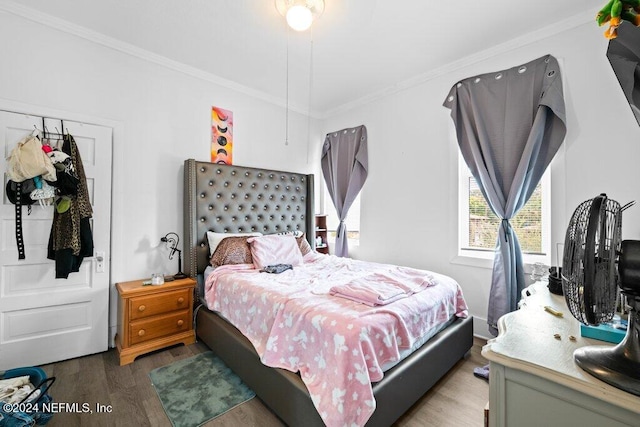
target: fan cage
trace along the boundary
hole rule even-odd
[[[562,280],[565,299],[571,313],[579,321],[585,324],[596,325],[612,320],[615,311],[618,285],[616,258],[620,250],[621,238],[621,208],[619,203],[602,195],[586,201],[578,206],[571,219],[566,233],[563,259]],[[592,227],[591,233],[588,232],[590,223]]]

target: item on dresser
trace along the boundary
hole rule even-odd
[[[161,273],[152,273],[151,278],[151,285],[160,285],[164,284],[165,280],[164,275]]]
[[[562,268],[553,266],[549,268],[548,284],[548,288],[551,293],[558,295],[563,295],[562,282],[561,273],[562,275]]]
[[[563,289],[567,304],[574,317],[584,324],[595,326],[611,321],[615,312],[618,296],[618,283],[630,306],[629,323],[625,339],[615,347],[591,346],[578,349],[574,354],[575,361],[584,370],[595,377],[615,387],[640,396],[640,319],[637,314],[640,307],[640,241],[621,240],[622,212],[636,202],[629,203],[624,206],[609,198],[604,193],[580,204],[576,209],[567,228],[563,261]],[[619,265],[616,272],[616,260]]]
[[[175,279],[183,279],[187,277],[182,271],[182,250],[178,249],[178,245],[180,240],[178,235],[174,232],[170,232],[160,239],[161,242],[167,243],[170,249],[169,259],[172,260],[175,253],[178,252],[178,273],[172,276]]]

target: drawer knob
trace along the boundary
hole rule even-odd
[[[177,301],[179,305],[180,304],[184,303],[185,299],[184,301],[184,297],[180,297]]]
[[[143,336],[145,335],[145,331],[146,330],[143,329],[139,330],[138,335],[139,336]]]
[[[139,312],[143,312],[146,308],[146,306],[144,305],[140,305],[138,308]]]
[[[180,328],[184,323],[184,321],[182,320],[178,320],[177,324]]]

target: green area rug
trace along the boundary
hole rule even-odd
[[[192,427],[199,426],[254,397],[255,393],[250,389],[216,356],[209,351],[197,355],[151,371],[149,375],[167,415],[174,427]]]

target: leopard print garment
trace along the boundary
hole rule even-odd
[[[60,214],[55,210],[54,215],[51,238],[53,245],[52,249],[56,251],[64,249],[72,249],[74,256],[79,256],[81,249],[81,219],[92,218],[92,207],[90,202],[85,173],[79,151],[75,141],[72,135],[65,135],[62,150],[71,157],[79,182],[77,195],[72,197],[70,207],[66,212]]]

